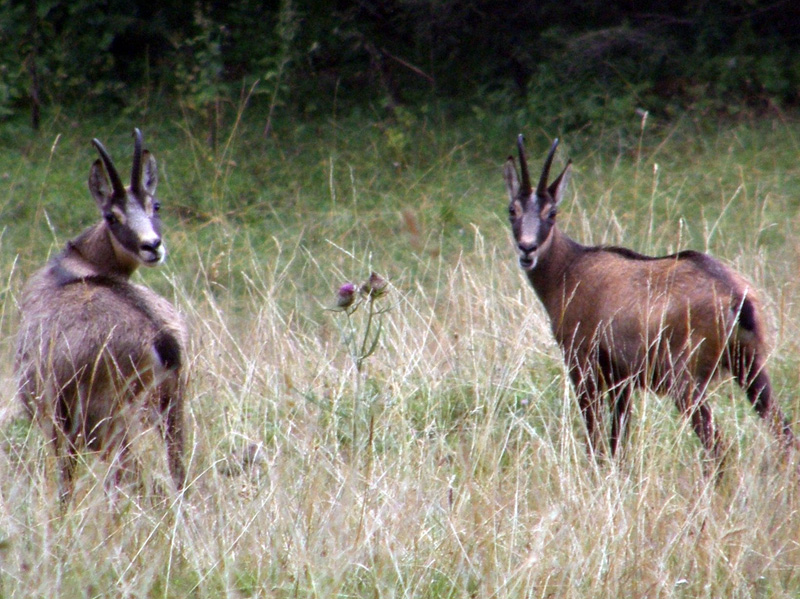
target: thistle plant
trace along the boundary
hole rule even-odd
[[[383,327],[382,317],[389,310],[389,306],[382,307],[378,305],[379,300],[388,292],[388,282],[373,271],[367,280],[360,285],[349,282],[342,284],[337,292],[336,307],[332,309],[342,315],[343,323],[340,327],[342,342],[348,353],[355,368],[355,379],[352,412],[352,440],[354,447],[357,436],[358,406],[362,399],[363,383],[365,376],[365,364],[368,358],[374,354],[378,348]],[[367,445],[371,447],[374,421],[371,413],[369,419],[369,438]]]
[[[344,283],[338,290],[335,310],[344,315],[344,324],[341,328],[343,342],[354,365],[357,373],[361,375],[366,361],[377,350],[382,330],[382,316],[388,311],[390,307],[380,307],[375,303],[387,293],[388,282],[377,273],[372,272],[367,280],[359,286],[350,282]],[[362,319],[357,318],[356,314],[362,307],[366,312]]]

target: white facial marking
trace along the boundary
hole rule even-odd
[[[139,248],[137,254],[138,258],[144,263],[150,265],[156,265],[162,263],[166,255],[165,248],[154,228],[151,219],[142,207],[137,203],[129,202],[127,218],[127,225],[135,234],[139,242]]]
[[[165,244],[162,242],[158,247],[156,252],[157,256],[157,260],[154,265],[158,264],[159,265],[165,261],[167,253]]]

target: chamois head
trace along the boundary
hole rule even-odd
[[[536,191],[532,187],[524,149],[523,137],[520,133],[518,137],[518,146],[522,178],[521,183],[518,177],[513,156],[508,157],[504,169],[504,177],[509,197],[509,217],[519,256],[519,264],[524,270],[531,271],[536,267],[540,257],[546,253],[551,239],[551,233],[556,221],[557,207],[563,197],[571,171],[571,160],[552,184],[548,185],[549,171],[559,139],[554,140],[545,162]]]
[[[135,143],[130,187],[125,187],[109,155],[98,139],[91,140],[101,156],[92,166],[88,183],[91,192],[102,214],[117,256],[134,264],[158,265],[166,258],[166,250],[161,238],[161,220],[159,214],[160,203],[155,196],[157,181],[157,166],[154,158],[149,151],[142,149],[142,135],[138,127],[134,132]]]

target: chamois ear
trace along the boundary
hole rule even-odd
[[[97,159],[92,165],[88,182],[89,189],[97,204],[100,209],[104,210],[110,202],[113,192],[105,169],[101,160]]]
[[[504,166],[503,173],[507,191],[510,202],[515,201],[518,197],[520,186],[513,156],[509,156]]]
[[[555,205],[558,206],[562,200],[571,175],[571,167],[572,163],[570,159],[565,168],[555,181],[549,186],[548,191],[553,200]]]
[[[155,193],[158,181],[157,163],[153,155],[148,150],[144,150],[143,155],[144,164],[141,183],[142,189],[151,196],[156,194]]]

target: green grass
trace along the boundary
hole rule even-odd
[[[800,482],[740,393],[724,380],[711,393],[717,421],[734,447],[728,476],[716,487],[704,477],[700,445],[668,399],[638,394],[626,461],[598,466],[587,460],[580,418],[543,310],[518,269],[509,239],[501,168],[519,130],[525,130],[531,163],[538,166],[554,133],[469,118],[457,121],[409,111],[393,122],[352,119],[277,122],[272,138],[261,138],[263,116],[244,113],[239,122],[232,117],[218,149],[206,148],[203,131],[176,113],[160,118],[71,121],[61,113],[34,138],[0,131],[0,379],[5,390],[0,425],[0,597],[636,597],[794,597],[800,593]],[[111,499],[102,487],[105,464],[87,455],[73,502],[59,509],[53,461],[39,431],[19,417],[12,371],[18,293],[25,278],[98,215],[86,187],[95,136],[104,142],[121,168],[128,169],[132,126],[140,126],[158,161],[169,263],[134,275],[176,302],[191,326],[190,485],[185,497],[149,491],[171,486],[158,437],[150,433],[138,441],[137,451],[147,463],[145,490]],[[769,365],[781,406],[795,419],[800,418],[798,272],[799,122],[778,118],[734,124],[648,122],[636,147],[615,145],[614,140],[564,136],[556,164],[571,156],[576,168],[559,221],[566,232],[583,243],[614,243],[652,254],[691,248],[708,250],[762,287],[774,348]],[[362,281],[374,270],[390,281],[380,344],[359,375],[342,341],[339,314],[329,311],[341,282]],[[256,446],[263,458],[244,468],[242,455]]]

